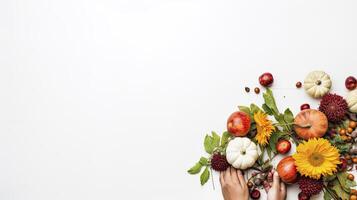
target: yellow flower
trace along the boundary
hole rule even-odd
[[[260,111],[258,111],[258,112],[254,114],[254,121],[256,122],[257,130],[257,134],[255,137],[255,138],[259,144],[264,146],[265,145],[267,144],[273,131],[275,131],[275,128],[270,120],[268,119],[266,114]]]
[[[321,176],[330,175],[337,171],[337,165],[340,164],[339,156],[339,152],[337,148],[331,145],[329,141],[325,139],[321,138],[317,139],[313,138],[298,145],[296,152],[293,156],[295,160],[295,165],[297,166],[297,170],[303,175],[310,177],[314,179],[320,179]]]

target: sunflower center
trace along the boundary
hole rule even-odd
[[[308,159],[310,164],[314,166],[319,166],[324,162],[324,158],[323,155],[322,155],[319,153],[312,153]]]

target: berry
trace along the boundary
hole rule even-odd
[[[299,187],[303,193],[309,196],[315,195],[321,192],[323,188],[323,181],[320,179],[318,180],[303,176],[298,180]]]
[[[250,197],[253,199],[259,199],[260,197],[260,191],[257,189],[253,189],[250,193]]]
[[[271,85],[273,83],[274,79],[272,75],[272,74],[267,72],[267,73],[262,74],[259,78],[259,82],[262,86],[267,87]]]
[[[245,90],[248,94],[250,92],[250,88],[249,87],[245,87]]]
[[[211,160],[211,165],[212,169],[214,169],[216,171],[225,171],[230,165],[227,160],[226,157],[227,156],[222,155],[219,153],[215,154],[214,154]]]
[[[296,87],[299,88],[303,87],[302,86],[302,83],[300,81],[296,83]]]
[[[347,178],[352,181],[354,180],[354,175],[352,174],[348,174]]]
[[[253,187],[253,183],[252,182],[248,182],[247,184],[248,188],[252,188]]]
[[[349,127],[353,129],[357,127],[357,123],[354,121],[350,121],[349,123]]]
[[[340,158],[340,162],[342,163],[338,164],[338,167],[339,171],[345,171],[347,168],[347,160],[344,158]]]
[[[310,105],[306,103],[304,104],[303,104],[300,106],[300,110],[310,109]]]
[[[348,127],[347,130],[348,133],[352,133],[353,131],[354,130],[350,127]]]
[[[348,77],[347,77],[345,81],[345,85],[348,90],[353,90],[355,89],[357,85],[357,81],[355,77],[351,76],[350,76]]]
[[[257,94],[261,93],[260,92],[260,90],[257,86],[255,89],[254,87],[254,92]]]
[[[298,200],[309,200],[310,198],[308,195],[302,192],[301,191],[298,195]]]

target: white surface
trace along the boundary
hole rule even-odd
[[[221,199],[220,190],[212,191],[211,183],[200,188],[198,176],[188,176],[186,171],[203,153],[202,142],[204,135],[212,130],[224,132],[226,119],[238,106],[262,101],[261,96],[243,93],[244,86],[257,86],[257,78],[263,71],[271,71],[275,77],[274,90],[280,108],[290,107],[296,113],[302,103],[309,102],[316,108],[317,102],[308,97],[302,90],[290,89],[310,71],[316,69],[326,70],[333,78],[333,90],[345,95],[344,80],[347,75],[356,75],[357,57],[356,1],[328,1],[324,0],[308,1],[241,1],[201,1],[169,0],[155,1],[91,0],[31,0],[1,0],[0,8],[0,199],[12,200],[85,199],[151,199],[155,200],[172,199]],[[295,199],[297,194],[290,188],[289,199]]]

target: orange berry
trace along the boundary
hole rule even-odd
[[[348,174],[347,178],[352,181],[354,180],[354,175],[352,174]]]
[[[357,200],[357,196],[355,195],[351,195],[350,198],[350,200]]]
[[[344,129],[340,129],[339,133],[341,134],[339,135],[345,135],[346,134],[346,130]]]
[[[345,157],[346,160],[350,160],[351,158],[352,157],[348,154],[346,154]]]
[[[357,161],[357,157],[353,157],[355,158],[352,158],[353,163],[355,163],[356,165]]]
[[[349,127],[353,129],[357,127],[357,122],[353,121],[350,121],[349,123]]]
[[[351,189],[351,190],[350,194],[353,195],[357,195],[357,190],[355,189]]]
[[[354,130],[350,127],[348,127],[347,131],[348,133],[352,133],[353,131]]]

